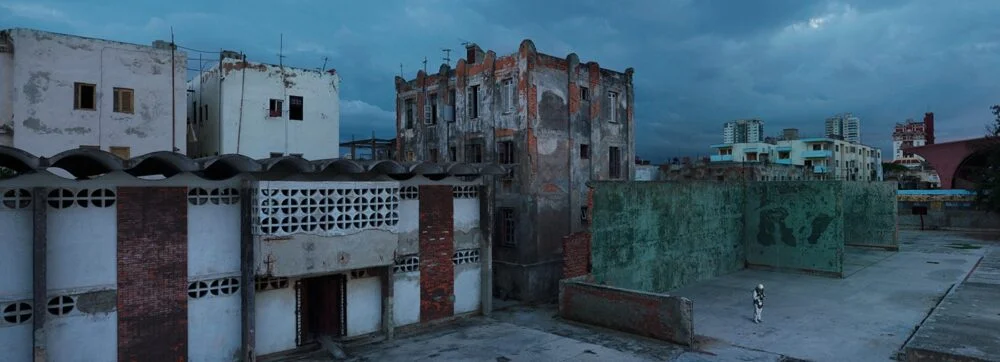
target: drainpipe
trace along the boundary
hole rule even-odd
[[[176,140],[176,76],[175,53],[176,46],[174,42],[174,35],[171,29],[171,97],[172,107],[171,111],[172,115],[171,122],[172,135],[171,152],[177,152],[178,150]]]

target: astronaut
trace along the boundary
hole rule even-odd
[[[762,315],[763,304],[765,297],[764,288],[763,284],[759,284],[753,291],[754,318],[754,323],[760,323],[762,320],[761,313]]]

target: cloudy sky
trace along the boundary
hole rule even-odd
[[[284,35],[285,64],[318,69],[325,59],[342,77],[341,137],[393,136],[393,77],[402,70],[412,79],[426,56],[433,70],[443,61],[442,47],[454,49],[452,64],[463,54],[461,42],[470,41],[501,54],[513,53],[522,39],[531,38],[539,51],[561,57],[575,51],[583,61],[595,60],[610,70],[634,67],[638,155],[658,162],[672,156],[707,154],[709,144],[721,142],[721,124],[730,119],[756,117],[764,119],[769,136],[786,127],[798,127],[804,135],[820,135],[825,116],[850,111],[862,118],[863,142],[883,148],[890,155],[892,123],[935,111],[939,141],[980,136],[991,118],[988,107],[1000,101],[1000,0],[861,0],[857,1],[791,0],[620,0],[532,0],[428,0],[328,1],[324,0],[162,1],[92,1],[0,0],[0,28],[24,27],[146,44],[156,39],[169,39],[171,25],[179,45],[204,51],[237,50],[260,62],[277,62],[280,35]],[[198,68],[196,59],[188,67]]]

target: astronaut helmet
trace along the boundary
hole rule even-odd
[[[764,288],[763,284],[758,284],[756,288],[756,289],[760,290],[764,290]]]

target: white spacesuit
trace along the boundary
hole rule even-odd
[[[762,315],[763,303],[765,298],[764,287],[762,284],[758,284],[758,285],[753,291],[754,318],[754,323],[760,323],[762,320],[761,313]]]

